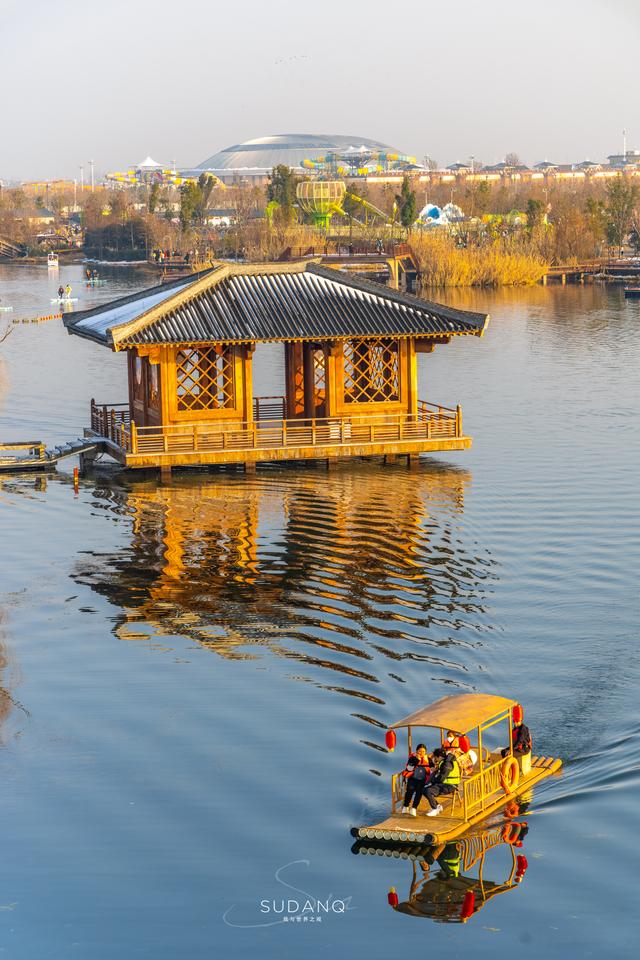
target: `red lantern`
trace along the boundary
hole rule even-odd
[[[528,862],[526,856],[522,855],[518,855],[516,859],[516,867],[515,882],[520,883],[524,879],[524,875],[528,867]]]
[[[470,743],[469,738],[465,735],[458,737],[459,747],[462,752],[467,753],[470,749]]]
[[[393,886],[388,893],[388,903],[393,907],[397,907],[399,901],[397,893]]]
[[[465,920],[473,915],[475,904],[475,896],[474,892],[470,890],[465,893],[460,915],[461,919]]]
[[[519,725],[523,722],[524,714],[522,706],[520,704],[516,704],[513,708],[513,712],[512,714],[514,723]]]
[[[385,739],[387,748],[390,752],[394,751],[396,744],[396,735],[394,730],[387,730]]]

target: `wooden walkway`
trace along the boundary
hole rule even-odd
[[[73,440],[51,448],[46,448],[44,443],[40,441],[28,441],[0,443],[0,472],[16,472],[53,469],[59,460],[67,457],[95,451],[97,447],[95,440],[84,438],[77,438]]]

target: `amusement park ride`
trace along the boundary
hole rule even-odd
[[[393,218],[349,189],[340,177],[346,177],[350,179],[364,178],[376,173],[403,173],[417,164],[415,157],[363,148],[351,147],[342,153],[332,152],[315,159],[302,160],[302,167],[317,174],[317,179],[298,183],[296,194],[300,208],[313,217],[315,226],[327,230],[333,215],[347,216],[344,206],[345,198],[358,205],[364,214],[365,222],[371,219],[387,224],[393,223]]]
[[[363,146],[358,148],[352,147],[343,152],[332,152],[314,159],[306,159],[302,161],[303,168],[313,171],[329,178],[343,177],[354,178],[362,178],[378,173],[403,173],[416,166],[416,158],[411,156],[370,149]]]
[[[186,176],[175,169],[165,169],[149,157],[137,166],[126,171],[119,171],[107,173],[105,179],[110,182],[129,186],[152,185],[156,183],[162,185],[179,187],[188,183],[197,183],[199,178],[195,176]],[[212,178],[216,187],[225,187],[224,183],[212,173],[205,174]]]

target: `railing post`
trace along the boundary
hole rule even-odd
[[[282,446],[287,446],[286,420],[282,420]]]
[[[311,422],[311,427],[312,445],[315,446],[317,442],[317,427],[316,420],[314,417]]]
[[[257,447],[257,423],[254,419],[252,426],[252,446],[255,450]]]
[[[130,433],[131,441],[131,453],[137,453],[138,449],[137,424],[132,419],[131,424],[131,429]]]
[[[110,415],[109,421],[110,437],[115,443],[116,441],[115,431],[116,425],[116,414],[115,409],[112,408]]]
[[[456,407],[456,418],[455,425],[456,431],[455,436],[458,437],[462,436],[462,415],[461,406],[458,404]]]
[[[101,432],[104,436],[108,438],[108,413],[106,403],[102,407],[102,419]]]
[[[193,450],[194,452],[198,450],[198,424],[194,424],[193,429]]]

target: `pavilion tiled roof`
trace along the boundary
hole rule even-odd
[[[488,319],[486,315],[458,310],[390,289],[377,283],[309,261],[295,264],[241,265],[221,265],[172,286],[170,290],[159,287],[85,313],[67,315],[64,320],[70,332],[93,339],[118,349],[140,345],[218,342],[228,343],[309,340],[333,340],[362,337],[425,337],[463,335],[482,335]]]

